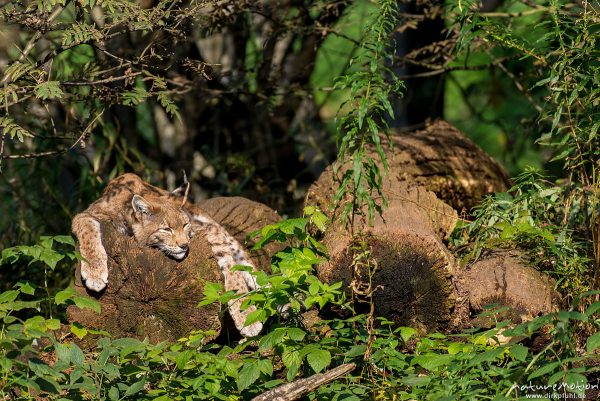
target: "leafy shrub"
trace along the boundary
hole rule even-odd
[[[273,275],[256,273],[264,287],[248,296],[245,302],[259,305],[259,312],[249,318],[272,322],[266,332],[257,338],[234,346],[205,343],[206,332],[195,332],[173,343],[152,344],[132,338],[112,339],[110,335],[37,313],[30,317],[20,317],[24,310],[38,311],[44,301],[52,304],[46,313],[71,304],[97,310],[98,303],[68,288],[51,297],[39,296],[43,290],[30,283],[19,282],[14,289],[0,293],[0,396],[6,399],[27,399],[39,397],[56,400],[142,400],[247,399],[287,381],[326,370],[330,366],[353,361],[358,366],[352,376],[321,387],[309,397],[316,400],[404,399],[470,399],[488,397],[500,400],[531,394],[533,386],[555,386],[557,394],[566,391],[580,395],[588,382],[586,376],[597,372],[595,350],[600,348],[600,332],[589,336],[584,353],[578,353],[573,339],[580,324],[600,327],[600,302],[591,303],[585,312],[564,311],[544,316],[514,327],[502,320],[492,329],[481,331],[475,329],[452,335],[433,333],[418,337],[413,328],[397,327],[380,317],[375,327],[368,324],[368,316],[362,315],[321,321],[309,328],[300,319],[274,320],[283,301],[291,303],[291,314],[300,310],[300,304],[324,306],[329,303],[345,305],[339,284],[328,285],[319,281],[312,273],[312,265],[323,258],[322,247],[309,233],[311,222],[321,225],[324,216],[313,209],[308,218],[287,220],[261,229],[259,245],[275,239],[295,243],[274,256]],[[11,264],[26,256],[33,263],[55,263],[62,258],[77,258],[68,237],[43,238],[40,244],[6,249],[3,254]],[[233,294],[222,294],[214,284],[206,289],[206,302],[226,302]],[[81,349],[76,339],[91,335],[98,336],[92,349]],[[56,250],[46,247],[56,242],[67,245]],[[535,338],[544,340],[542,346],[533,346]],[[509,343],[499,342],[506,337],[513,339]]]

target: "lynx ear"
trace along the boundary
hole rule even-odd
[[[132,199],[132,205],[133,209],[136,214],[147,215],[151,214],[151,207],[147,201],[142,197],[138,195],[134,195]]]

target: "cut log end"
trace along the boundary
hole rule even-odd
[[[517,251],[499,250],[501,251],[490,251],[463,271],[457,281],[460,293],[467,297],[462,313],[462,326],[466,325],[478,327],[489,327],[494,325],[497,320],[509,319],[514,323],[521,323],[557,310],[559,303],[554,281],[545,274],[528,265]],[[494,316],[481,316],[480,313],[492,307],[501,311]]]
[[[377,315],[382,316],[402,326],[411,326],[423,332],[434,330],[444,330],[450,320],[455,298],[452,281],[453,273],[453,257],[444,250],[441,243],[433,237],[407,231],[397,231],[390,233],[381,233],[371,232],[364,235],[359,241],[368,244],[368,250],[377,264],[372,280],[373,298]],[[350,250],[356,247],[349,239],[342,237],[334,238],[330,236],[325,242],[334,241],[338,244],[330,248],[334,251],[329,262],[318,268],[319,276],[326,282],[343,281],[349,293],[353,288],[358,288],[358,282],[368,283],[368,272],[365,268],[357,269],[352,267],[352,254]],[[357,296],[363,302],[368,300],[364,297]]]

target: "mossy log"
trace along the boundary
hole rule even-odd
[[[99,314],[89,310],[69,306],[68,313],[69,320],[81,323],[87,327],[105,330],[114,336],[143,338],[147,337],[153,342],[176,339],[188,334],[193,330],[215,330],[215,336],[221,332],[224,313],[219,305],[214,304],[198,308],[197,304],[201,300],[205,282],[222,282],[221,274],[208,242],[200,235],[191,239],[189,255],[181,262],[167,258],[161,251],[148,248],[140,248],[133,238],[122,235],[109,224],[104,224],[102,228],[103,242],[108,255],[109,281],[107,289],[100,294],[88,292],[81,281],[79,267],[77,267],[75,288],[80,293],[97,297],[103,311]],[[264,205],[239,197],[217,198],[187,207],[206,213],[222,225],[244,245],[247,234],[281,219],[278,214]],[[261,251],[251,251],[250,254],[258,269],[269,270],[271,255],[279,249],[274,243]],[[248,249],[254,244],[250,241]]]
[[[456,281],[459,298],[454,326],[461,328],[468,327],[490,327],[494,325],[496,320],[508,319],[515,323],[521,323],[557,310],[559,306],[559,297],[555,289],[555,282],[547,275],[530,266],[520,252],[513,250],[488,250],[479,259],[465,267]],[[499,311],[494,317],[480,313],[492,306]]]

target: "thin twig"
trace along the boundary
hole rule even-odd
[[[3,156],[5,141],[5,135],[6,135],[3,131],[0,135],[0,176],[2,173],[2,159],[4,158]]]
[[[72,150],[80,141],[84,140],[85,137],[88,132],[88,131],[92,129],[92,126],[101,116],[104,113],[105,109],[102,109],[96,116],[87,126],[83,131],[79,138],[73,143],[69,149],[70,150]]]
[[[113,77],[107,78],[101,80],[93,81],[71,81],[61,82],[60,84],[64,86],[91,86],[104,84],[122,80],[126,80],[138,76],[142,74],[142,72],[134,72],[120,76]]]
[[[495,59],[492,63],[502,70],[513,82],[516,87],[526,98],[536,110],[541,114],[543,110],[542,107],[537,104],[533,99],[531,95],[528,90],[526,90],[513,73],[506,68],[501,61]],[[486,52],[491,56],[490,51]]]
[[[43,35],[42,31],[38,30],[30,39],[26,46],[21,52],[21,54],[17,61],[20,63],[26,60],[29,54]],[[48,17],[47,24],[50,24],[60,15],[65,6],[57,5]],[[12,82],[12,76],[7,75],[0,82],[6,86],[8,83]]]
[[[43,157],[48,156],[58,155],[66,152],[68,150],[65,149],[57,151],[52,151],[36,153],[25,154],[17,155],[2,155],[2,159],[27,159]]]
[[[442,74],[449,72],[458,71],[471,71],[484,70],[494,66],[491,64],[483,64],[485,65],[467,66],[457,66],[445,67],[425,72],[398,76],[399,79],[404,80],[415,78],[418,78],[434,76]]]
[[[532,9],[519,12],[483,12],[478,14],[483,17],[496,18],[514,18],[526,16],[548,11],[552,11],[553,7],[537,7]],[[572,3],[563,5],[561,8],[568,9],[572,8],[577,6],[577,4]]]

